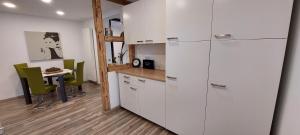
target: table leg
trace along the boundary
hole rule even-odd
[[[21,78],[21,80],[20,78],[23,90],[25,100],[26,104],[32,104],[32,101],[30,92],[28,82],[26,78]]]
[[[63,76],[58,76],[58,79],[60,87],[59,91],[61,98],[62,102],[67,102],[68,101],[67,96],[65,90],[64,80]]]
[[[53,85],[53,81],[51,76],[49,76],[48,78],[47,76],[48,82],[49,85]]]

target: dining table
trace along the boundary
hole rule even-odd
[[[64,79],[64,75],[68,74],[72,74],[73,72],[73,70],[67,69],[63,69],[59,72],[52,73],[42,72],[42,75],[43,77],[48,79],[48,83],[49,85],[53,85],[53,77],[57,77],[59,85],[58,90],[58,95],[59,95],[62,102],[67,102],[68,100],[67,95],[65,89]]]
[[[59,86],[57,90],[58,95],[61,101],[63,102],[67,102],[68,100],[67,93],[66,95],[65,87],[64,76],[67,74],[72,74],[73,72],[73,70],[67,69],[63,69],[59,72],[51,73],[46,73],[44,70],[42,73],[43,78],[47,78],[48,82],[49,85],[53,85],[53,78],[57,78]],[[32,104],[32,101],[30,92],[27,79],[25,78],[21,78],[22,85],[24,85],[25,86],[23,90],[24,90],[24,97],[27,105],[28,104]]]

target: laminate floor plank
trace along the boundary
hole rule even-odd
[[[100,86],[89,83],[83,84],[83,90],[86,91],[86,95],[70,98],[68,102],[63,103],[55,97],[51,98],[54,102],[49,108],[37,110],[32,108],[35,104],[26,106],[23,98],[18,98],[5,101],[0,101],[0,123],[5,129],[5,134],[8,135],[172,135],[175,134],[141,117],[122,108],[119,108],[107,113],[102,111]]]

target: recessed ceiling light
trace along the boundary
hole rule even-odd
[[[53,1],[51,0],[41,0],[42,2],[47,3],[51,3]]]
[[[16,5],[10,2],[4,2],[1,4],[9,8],[16,8]]]
[[[62,11],[58,10],[57,12],[56,10],[56,14],[61,15],[59,16],[63,16],[65,13]]]

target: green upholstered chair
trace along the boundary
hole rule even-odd
[[[25,70],[23,69],[28,67],[27,63],[23,63],[19,64],[15,64],[14,66],[16,70],[19,77],[20,81],[22,85],[24,96],[26,104],[30,104],[32,103],[31,96],[28,84],[26,77],[26,75],[24,71]]]
[[[31,94],[37,96],[38,102],[38,104],[34,107],[40,107],[40,106],[44,101],[45,96],[47,96],[51,92],[55,91],[57,86],[55,85],[45,85],[44,82],[42,74],[41,69],[40,67],[34,67],[30,68],[24,68],[24,70],[26,77],[28,81],[29,86],[31,90]]]
[[[23,63],[19,64],[15,64],[14,66],[18,74],[19,78],[26,78],[26,75],[23,69],[28,67],[27,63]]]
[[[70,80],[66,81],[66,85],[72,86],[76,86],[78,87],[80,92],[82,92],[83,77],[84,63],[85,62],[81,62],[77,63],[77,68],[75,74],[75,76],[76,74],[75,79]]]
[[[74,64],[75,60],[73,59],[64,59],[63,61],[64,65],[64,69],[69,69],[74,71]],[[66,74],[64,77],[64,80],[73,80],[74,78],[74,73],[70,74]]]

